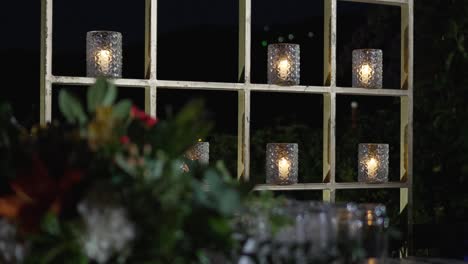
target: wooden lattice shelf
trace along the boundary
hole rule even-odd
[[[411,254],[412,220],[413,215],[412,192],[413,178],[412,174],[413,166],[413,13],[414,4],[412,0],[349,0],[355,2],[401,6],[401,89],[384,89],[374,90],[355,88],[337,87],[336,82],[337,0],[325,0],[324,25],[324,86],[281,86],[258,84],[252,84],[250,80],[251,70],[251,23],[252,19],[251,0],[239,0],[239,52],[238,75],[241,83],[192,82],[186,81],[172,81],[158,80],[156,75],[157,39],[157,0],[146,0],[146,39],[145,43],[146,79],[114,79],[115,84],[120,87],[128,87],[143,88],[145,92],[145,111],[156,117],[157,89],[181,89],[238,91],[238,178],[248,180],[250,173],[250,133],[251,91],[269,92],[322,94],[324,98],[323,149],[323,179],[324,183],[307,183],[285,186],[259,185],[256,190],[323,190],[323,200],[334,202],[336,191],[344,189],[380,189],[393,188],[400,189],[400,211],[407,209],[408,219],[409,249]],[[376,96],[392,96],[401,98],[400,169],[401,182],[382,184],[337,183],[335,179],[336,117],[336,96],[342,94]],[[42,0],[41,88],[40,99],[40,119],[42,124],[52,120],[52,88],[54,84],[69,85],[90,85],[94,83],[95,78],[56,76],[52,76],[52,37],[53,0]]]

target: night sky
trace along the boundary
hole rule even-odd
[[[231,0],[207,0],[203,1],[181,0],[163,0],[158,3],[158,79],[172,80],[237,82],[238,31],[238,2]],[[75,1],[55,0],[54,4],[53,75],[85,76],[85,37],[88,30],[114,30],[122,32],[124,37],[124,78],[143,78],[144,64],[144,1],[103,0],[99,1],[87,0]],[[323,1],[253,0],[252,5],[253,10],[252,31],[252,82],[266,83],[266,44],[277,42],[281,37],[285,42],[301,43],[301,83],[307,85],[323,85]],[[39,86],[40,10],[40,1],[28,2],[27,8],[19,1],[7,1],[3,16],[3,39],[0,43],[0,53],[5,66],[2,97],[13,104],[18,119],[27,126],[38,121]],[[260,127],[269,125],[272,119],[279,118],[285,113],[294,120],[313,126],[322,124],[315,119],[321,118],[322,99],[320,95],[308,95],[264,93],[253,93],[252,122]],[[159,114],[163,119],[168,111],[175,111],[189,100],[198,97],[204,98],[219,131],[235,134],[237,125],[237,94],[233,92],[215,92],[159,90],[158,106]],[[338,21],[339,38],[338,45],[338,81],[340,86],[350,86],[350,50],[365,47],[367,43],[357,43],[355,48],[349,45],[360,29],[365,28],[368,16],[376,6],[372,5],[340,2]],[[389,11],[395,13],[394,39],[389,43],[379,43],[379,48],[387,48],[383,54],[393,53],[384,58],[399,58],[399,8],[388,7]],[[384,79],[384,87],[398,88],[399,60],[386,63],[390,78]],[[123,88],[120,93],[122,97],[130,97],[143,108],[143,91]],[[61,87],[54,87],[54,117],[59,118],[55,100]],[[285,105],[289,110],[276,112],[270,107],[279,104]],[[70,90],[82,93],[80,87],[69,87]],[[343,101],[347,106],[352,99]]]

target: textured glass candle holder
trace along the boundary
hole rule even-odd
[[[209,164],[209,142],[198,142],[191,148],[187,151],[185,155],[187,159],[194,161],[198,161],[200,164],[207,165]]]
[[[377,259],[382,260],[387,256],[388,245],[388,241],[387,230],[389,225],[389,221],[387,215],[385,206],[380,204],[362,204],[358,207],[363,212],[362,217],[363,215],[363,248],[365,252],[366,258],[373,258]]]
[[[358,181],[368,183],[383,183],[388,182],[389,156],[389,144],[359,144],[358,163]]]
[[[267,144],[266,157],[266,180],[267,184],[284,185],[294,184],[298,182],[298,144],[292,143],[271,143]]]
[[[352,80],[353,87],[359,88],[378,89],[382,89],[383,77],[383,54],[382,50],[374,49],[361,49],[353,51],[352,56],[353,71]]]
[[[297,44],[293,44],[282,43],[278,44],[270,44],[268,47],[268,84],[283,85],[298,85],[300,82],[300,46]]]
[[[122,34],[118,32],[108,31],[92,31],[87,33],[87,77],[103,77],[120,78],[122,75]]]

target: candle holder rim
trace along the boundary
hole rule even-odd
[[[296,46],[300,47],[300,44],[294,43],[272,43],[268,45],[268,47],[273,46]]]
[[[369,52],[378,53],[383,55],[383,50],[381,49],[355,49],[352,51],[354,55],[354,53],[363,52]]]
[[[359,143],[359,145],[381,145],[388,146],[391,144],[385,143]]]
[[[298,143],[281,143],[273,142],[271,143],[267,143],[267,147],[269,145],[298,145]]]
[[[117,34],[122,36],[122,33],[117,31],[107,30],[91,30],[93,31],[88,31],[87,34],[100,33],[110,33]]]

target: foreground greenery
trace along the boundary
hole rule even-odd
[[[213,166],[206,167],[185,158],[184,154],[200,137],[204,137],[210,129],[210,124],[200,118],[203,107],[199,102],[190,104],[171,120],[160,121],[133,107],[130,101],[115,102],[118,90],[105,80],[99,80],[88,92],[87,106],[83,106],[76,98],[62,90],[59,99],[60,109],[66,120],[66,125],[55,123],[42,127],[38,126],[29,131],[21,127],[15,120],[8,105],[2,105],[0,113],[0,177],[2,189],[0,195],[0,215],[18,227],[18,235],[1,239],[11,247],[0,251],[0,261],[15,263],[24,258],[26,263],[208,263],[210,253],[228,257],[237,246],[233,238],[232,216],[241,209],[245,199],[253,199],[249,193],[251,188],[235,180],[221,162],[213,162]],[[20,249],[27,253],[12,260],[7,254],[15,255],[16,249]],[[5,229],[8,225],[2,222],[0,228]],[[270,198],[262,198],[267,204]],[[190,169],[183,171],[184,164]]]

